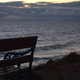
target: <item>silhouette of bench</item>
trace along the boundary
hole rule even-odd
[[[18,38],[4,39],[0,40],[0,52],[9,51],[14,50],[18,50],[19,51],[21,49],[27,49],[27,51],[23,52],[11,52],[7,53],[4,57],[4,60],[0,60],[0,76],[1,78],[5,78],[5,80],[27,80],[26,78],[27,75],[28,80],[33,80],[32,79],[32,65],[34,52],[36,45],[38,36],[37,38],[37,36],[33,36],[31,37],[26,37]],[[29,63],[29,65],[25,67],[22,67],[23,62],[24,63]],[[13,78],[17,77],[16,78],[16,79]],[[24,76],[25,74],[26,76]],[[19,66],[16,66],[17,65]]]

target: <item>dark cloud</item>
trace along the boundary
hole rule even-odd
[[[10,2],[4,3],[0,3],[0,6],[9,7],[23,7],[25,5],[20,1],[16,2]]]
[[[67,7],[73,7],[80,8],[80,1],[76,2],[66,3],[59,4],[58,6]]]
[[[66,3],[59,3],[61,4],[57,3],[42,2],[34,3],[24,3],[20,1],[21,2],[12,2],[4,3],[0,3],[0,19],[20,19],[18,20],[23,19],[27,19],[25,20],[29,19],[27,20],[32,19],[43,19],[47,20],[45,19],[58,20],[80,20],[80,1],[76,2]]]

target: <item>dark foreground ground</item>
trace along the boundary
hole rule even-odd
[[[80,54],[78,54],[75,52],[71,52],[70,54],[66,55],[61,59],[55,60],[56,61],[50,60],[46,63],[45,64],[41,64],[37,66],[34,68],[33,69],[33,80],[80,80]],[[15,79],[18,77],[16,76],[9,76],[12,78],[8,80],[17,80],[19,79]],[[22,78],[22,77],[18,80],[25,80]],[[0,79],[1,80],[6,80],[4,79]]]
[[[45,64],[38,65],[38,66],[33,69],[33,77],[34,79],[32,80],[80,80],[80,54],[78,54],[75,52],[71,52],[70,54],[65,56],[61,59],[55,60],[56,61],[50,60]]]

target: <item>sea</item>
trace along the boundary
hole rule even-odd
[[[15,21],[0,21],[0,39],[5,39],[12,38],[23,37],[34,36],[38,36],[38,39],[34,55],[34,60],[33,65],[43,64],[44,63],[51,59],[55,60],[58,59],[59,59],[68,54],[75,51],[79,53],[80,51],[80,21],[53,21],[51,20],[47,21],[49,20],[42,21],[44,20],[40,21],[34,20],[35,21],[30,21],[26,20],[22,21],[17,21],[13,20]],[[3,58],[5,54],[3,53],[0,54],[0,59],[4,59]]]

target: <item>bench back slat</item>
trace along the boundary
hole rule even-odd
[[[16,38],[8,39],[4,39],[0,40],[0,52],[5,51],[13,50],[26,48],[33,47],[36,45],[37,37],[38,36],[34,36],[32,37],[28,37]]]
[[[8,67],[13,65],[17,65],[23,63],[30,62],[31,59],[31,55],[25,55],[27,56],[23,56],[15,58],[3,60],[0,61],[0,68],[3,68]]]

